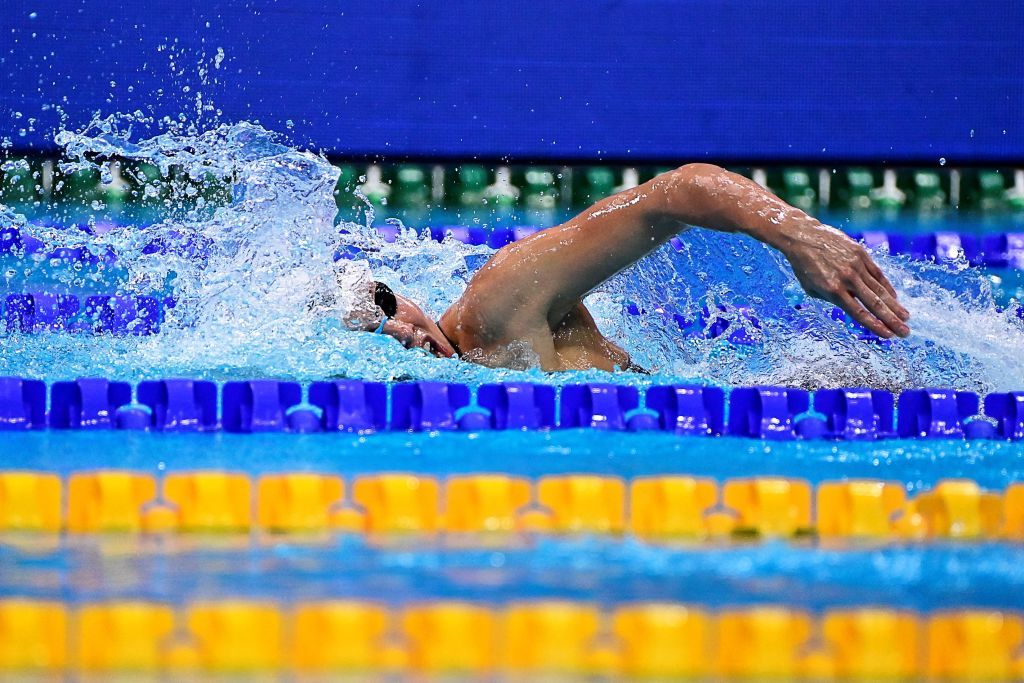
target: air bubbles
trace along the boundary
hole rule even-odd
[[[947,163],[947,161],[945,157],[941,157],[939,160],[939,165],[941,166],[945,166]]]

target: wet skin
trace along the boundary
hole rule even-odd
[[[745,234],[783,252],[807,294],[834,303],[880,337],[909,336],[909,313],[898,301],[895,290],[862,246],[839,231],[794,208],[752,181],[709,164],[689,164],[661,175],[640,186],[605,199],[564,224],[540,232],[502,248],[474,275],[464,293],[435,324],[416,304],[400,296],[397,315],[382,330],[409,347],[427,348],[439,356],[449,357],[457,353],[464,359],[490,365],[514,365],[509,349],[529,347],[546,371],[595,368],[609,370],[627,368],[630,356],[602,335],[581,300],[607,279],[647,255],[689,226]]]

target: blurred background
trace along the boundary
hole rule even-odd
[[[1020,39],[1024,7],[1015,2],[862,2],[627,0],[552,3],[524,0],[512,6],[456,0],[439,5],[405,0],[390,3],[236,2],[175,3],[155,9],[147,3],[91,0],[7,0],[0,49],[3,173],[0,200],[36,217],[74,223],[78,204],[96,216],[95,201],[114,217],[161,201],[139,191],[154,168],[113,168],[109,178],[85,171],[66,179],[53,163],[56,130],[83,128],[96,114],[142,112],[153,131],[246,120],[259,122],[289,143],[323,152],[340,168],[339,205],[346,219],[364,210],[357,189],[376,207],[376,217],[397,216],[418,226],[482,223],[548,225],[604,196],[686,161],[715,161],[754,178],[799,207],[863,227],[905,211],[928,214],[971,211],[971,225],[1006,224],[1007,215],[1024,210],[1024,50]],[[911,230],[929,226],[917,216]]]

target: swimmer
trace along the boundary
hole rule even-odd
[[[440,357],[455,357],[492,366],[519,367],[523,348],[532,351],[544,371],[636,369],[627,352],[603,336],[582,300],[592,290],[690,226],[745,234],[782,252],[807,294],[835,304],[881,338],[907,337],[909,313],[898,301],[895,290],[865,249],[846,235],[791,206],[752,181],[712,165],[696,163],[662,174],[642,185],[604,199],[571,220],[503,247],[473,276],[462,296],[435,323],[418,305],[379,283],[373,283],[378,319],[360,328],[390,335],[409,348],[423,348]]]

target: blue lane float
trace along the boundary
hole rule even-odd
[[[729,405],[729,434],[771,440],[792,440],[796,438],[796,416],[809,410],[810,394],[805,390],[775,387],[750,387],[734,389],[730,392]]]
[[[217,385],[210,381],[183,379],[170,379],[166,380],[140,382],[137,388],[137,397],[138,403],[147,407],[151,414],[150,427],[156,431],[179,432],[195,432],[212,431],[218,429],[217,400]]]
[[[849,233],[851,237],[863,242],[869,249],[883,249],[915,259],[949,261],[965,258],[971,265],[998,268],[1024,269],[1024,232],[1011,232],[980,235],[950,231],[940,231],[911,235],[874,230]],[[116,261],[116,255],[110,251],[97,255],[82,247],[60,247],[47,251],[44,242],[12,226],[0,230],[0,256],[44,254],[48,260],[57,259],[69,263],[93,264]],[[449,237],[469,245],[485,245],[497,249],[541,231],[542,227],[522,225],[509,227],[487,228],[482,226],[442,225],[426,227],[423,232],[439,242]],[[189,237],[176,242],[172,239],[159,239],[144,247],[144,253],[173,253],[193,257],[203,254],[209,245]],[[397,223],[383,223],[373,228],[385,242],[396,242],[402,229]],[[81,226],[69,226],[87,233],[91,232]],[[677,249],[682,248],[682,241],[673,239]]]
[[[230,381],[224,385],[222,395],[222,425],[225,432],[242,433],[292,431],[316,431],[318,428],[311,428],[305,414],[291,419],[290,409],[300,406],[302,402],[302,386],[296,382],[282,382],[270,380]],[[318,417],[314,422],[319,423]]]
[[[81,307],[78,297],[68,294],[32,293],[30,294],[10,294],[5,299],[4,317],[7,332],[33,333],[43,331],[68,330]]]
[[[221,386],[206,380],[174,379],[141,381],[134,391],[130,383],[91,377],[54,383],[49,388],[39,380],[0,377],[0,430],[77,429],[130,429],[164,432],[346,432],[350,433],[509,430],[593,429],[613,432],[655,430],[685,436],[733,436],[771,440],[820,439],[844,441],[902,438],[950,438],[1024,440],[1024,392],[992,393],[983,402],[977,393],[938,388],[904,391],[898,397],[887,391],[858,388],[828,389],[815,392],[783,387],[741,387],[726,391],[719,387],[692,385],[656,385],[642,391],[635,387],[601,383],[554,386],[529,383],[485,384],[477,388],[459,383],[417,382],[390,384],[345,380],[314,382],[306,390],[297,382],[259,380],[226,382]]]
[[[75,333],[147,336],[159,333],[165,310],[174,307],[174,301],[169,298],[160,300],[153,296],[91,295],[82,300],[72,294],[65,294],[41,292],[12,294],[6,296],[4,300],[4,320],[7,333],[30,334],[44,332],[66,331]]]
[[[884,249],[897,254],[920,260],[952,261],[962,257],[972,265],[999,268],[1024,269],[1024,232],[1014,232],[979,235],[949,231],[939,231],[914,235],[877,231],[851,232],[850,237],[863,242],[869,249]],[[499,248],[534,234],[543,228],[529,226],[518,226],[487,230],[478,226],[442,226],[428,228],[427,232],[433,240],[441,241],[449,235],[461,242],[474,245],[485,244],[493,248]],[[390,225],[377,226],[378,231],[386,241],[394,241],[397,235],[397,229]],[[682,248],[682,241],[673,240],[677,249]]]
[[[913,235],[875,231],[851,233],[851,237],[860,240],[870,249],[883,249],[895,254],[905,255],[918,260],[953,261],[964,257],[970,265],[997,268],[1024,268],[1024,233],[999,233],[987,235],[977,235],[947,231],[942,231]]]
[[[155,297],[146,296],[99,295],[87,297],[85,301],[85,316],[91,323],[91,330],[98,333],[105,333],[117,335],[129,335],[146,336],[158,333],[161,316],[160,304]]]
[[[601,430],[625,430],[628,425],[628,416],[639,407],[639,391],[634,387],[609,384],[566,385],[561,391],[560,420],[559,425],[564,428],[589,428]]]
[[[491,230],[485,243],[492,248],[498,249],[512,243],[531,236],[542,230],[542,228],[531,226],[515,226],[508,228],[496,228]]]
[[[46,387],[45,382],[11,377],[0,378],[0,430],[37,430],[46,428]]]
[[[449,431],[458,429],[463,410],[469,407],[471,402],[471,387],[456,383],[418,382],[397,384],[393,386],[391,396],[391,429],[401,431]],[[470,417],[472,429],[484,428],[482,421]]]
[[[504,384],[487,384],[480,386],[477,392],[477,404],[490,413],[489,428],[499,430],[533,430],[554,428],[556,424],[556,392],[554,387],[527,383],[508,383]]]
[[[56,260],[69,264],[78,264],[90,266],[102,263],[112,263],[117,260],[114,252],[105,247],[100,255],[85,247],[56,247],[48,250],[44,241],[13,226],[8,226],[0,230],[0,257],[9,256],[21,257],[26,256],[41,257],[48,261]],[[56,227],[67,230],[76,230],[86,235],[94,234],[87,226],[67,226],[45,225],[42,227]]]
[[[480,226],[456,226],[445,226],[431,227],[427,229],[431,238],[435,241],[441,242],[450,237],[455,240],[462,243],[474,246],[483,245],[487,243],[488,231]]]
[[[887,391],[863,389],[833,389],[815,391],[813,404],[816,412],[824,415],[825,431],[823,435],[829,438],[849,440],[871,440],[883,438],[890,438],[894,435],[892,429],[894,418],[894,395]]]
[[[118,409],[131,403],[133,390],[128,382],[109,381],[103,378],[82,378],[74,381],[54,383],[51,388],[49,422],[51,427],[59,429],[109,429],[116,426],[115,419]]]
[[[321,424],[324,431],[337,432],[362,433],[386,430],[388,423],[388,408],[387,387],[384,383],[364,382],[357,380],[337,380],[328,382],[316,382],[310,385],[308,402],[322,411]]]
[[[660,429],[682,435],[718,436],[724,434],[725,394],[721,388],[708,386],[688,386],[653,386],[646,393],[646,406],[658,414]]]
[[[931,388],[905,391],[900,394],[898,404],[897,433],[900,438],[955,438],[964,436],[964,424],[967,419],[978,414],[980,400],[978,395],[972,392],[960,392],[948,389]]]
[[[985,397],[984,404],[986,415],[995,420],[996,434],[1004,439],[1017,440],[1024,439],[1024,392],[991,393]]]

